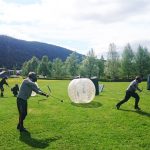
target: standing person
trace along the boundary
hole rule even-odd
[[[0,80],[0,84],[1,96],[2,98],[4,95],[4,89],[3,85],[6,84],[9,88],[9,86],[6,80],[9,79],[7,77],[3,77],[1,81]]]
[[[21,85],[17,98],[17,106],[19,113],[19,121],[17,127],[18,131],[19,129],[21,133],[23,131],[27,131],[24,127],[23,122],[25,119],[27,115],[27,101],[28,99],[31,95],[32,91],[36,92],[38,94],[48,97],[49,95],[43,92],[39,89],[35,83],[37,81],[37,77],[35,73],[33,72],[31,72],[27,75],[29,76],[25,79],[24,80]]]
[[[119,109],[122,104],[126,102],[131,98],[129,97],[134,97],[135,99],[135,104],[134,108],[137,110],[141,110],[140,109],[138,105],[140,98],[138,94],[136,92],[137,89],[139,92],[143,92],[142,91],[138,86],[139,82],[140,84],[142,80],[142,78],[138,76],[135,78],[136,79],[132,81],[128,87],[126,91],[126,94],[123,100],[121,100],[118,104],[117,102],[116,108]]]

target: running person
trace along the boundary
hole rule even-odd
[[[135,78],[136,79],[132,81],[128,87],[126,91],[126,94],[123,100],[121,100],[118,104],[117,102],[116,108],[119,109],[122,104],[126,102],[131,98],[129,97],[134,97],[135,99],[135,104],[134,108],[137,110],[141,110],[140,109],[138,105],[140,98],[138,94],[136,92],[137,89],[139,92],[143,92],[142,91],[138,86],[139,82],[140,84],[142,80],[142,78],[138,76]]]

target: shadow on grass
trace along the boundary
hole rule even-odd
[[[30,146],[34,148],[39,148],[43,149],[49,146],[50,143],[60,139],[61,138],[63,138],[61,136],[57,136],[49,138],[43,139],[42,140],[38,139],[32,138],[30,132],[21,132],[20,135],[20,141],[21,141]]]
[[[97,108],[102,106],[102,104],[101,103],[92,101],[91,103],[84,103],[86,104],[81,103],[83,104],[71,103],[73,106],[87,108]]]
[[[40,104],[40,102],[43,102],[47,100],[48,99],[40,99],[39,101],[38,99],[38,104]]]
[[[141,115],[145,116],[150,117],[150,113],[140,110],[141,111],[131,110],[120,109],[118,110],[130,112],[134,112]]]

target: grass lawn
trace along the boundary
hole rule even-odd
[[[146,82],[141,83],[140,85],[145,90],[140,94],[140,106],[143,111],[134,111],[134,99],[132,98],[126,103],[121,106],[121,110],[116,110],[115,106],[117,102],[123,98],[127,87],[129,83],[127,82],[104,82],[104,91],[98,96],[89,104],[72,104],[67,93],[67,88],[70,81],[56,80],[39,80],[38,83],[40,87],[43,91],[48,92],[47,85],[50,85],[53,96],[59,97],[65,101],[63,103],[51,97],[47,99],[44,97],[39,95],[32,97],[28,100],[28,114],[25,123],[25,127],[28,129],[29,133],[21,133],[16,128],[18,120],[18,114],[16,106],[16,98],[12,94],[9,88],[5,86],[4,98],[0,98],[0,150],[23,150],[38,149],[75,150],[150,150],[150,91],[146,91]],[[14,86],[16,82],[20,85],[22,79],[7,79],[10,87]],[[44,100],[42,101],[38,102],[38,100]]]

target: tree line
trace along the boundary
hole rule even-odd
[[[91,78],[91,77],[95,76],[99,79],[104,80],[128,80],[133,79],[136,75],[140,75],[146,78],[149,73],[150,75],[150,54],[147,48],[143,47],[140,44],[135,52],[128,43],[124,48],[122,54],[119,54],[116,49],[116,45],[112,42],[109,46],[109,49],[107,53],[107,57],[105,60],[102,54],[101,59],[96,56],[93,49],[89,50],[89,51],[86,56],[83,56],[82,60],[78,58],[78,55],[74,52],[68,56],[64,63],[61,59],[57,58],[52,61],[48,60],[48,56],[43,56],[41,60],[40,60],[34,56],[31,60],[24,62],[23,66],[22,67],[22,75],[26,76],[27,75],[29,71],[33,71],[37,73],[38,75],[42,75],[43,77],[59,79],[69,78],[73,78],[78,76],[83,77]]]

